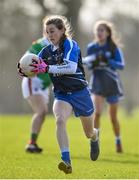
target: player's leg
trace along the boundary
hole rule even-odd
[[[112,124],[113,130],[115,135],[116,149],[117,152],[122,152],[122,148],[120,134],[120,126],[119,121],[117,116],[118,108],[118,103],[112,103],[114,104],[109,104],[109,113]]]
[[[38,94],[30,96],[27,99],[27,100],[31,107],[34,113],[33,117],[32,118],[31,129],[30,140],[29,144],[26,148],[27,151],[34,152],[40,152],[43,150],[37,146],[37,140],[43,123],[45,119],[45,115],[47,114],[48,110],[48,106],[43,96],[41,95],[36,95]]]
[[[90,156],[91,160],[97,160],[99,153],[98,131],[95,129],[94,128],[94,118],[93,120],[94,106],[93,101],[92,101],[90,92],[87,87],[77,92],[72,93],[72,95],[70,97],[70,101],[71,101],[74,112],[77,117],[80,117],[85,134],[88,137],[86,138],[90,138]]]
[[[45,98],[41,95],[32,95],[34,96],[30,96],[27,100],[30,105],[31,106],[34,113],[32,120],[32,122],[31,131],[36,134],[39,134],[46,115],[48,111],[48,106],[44,99]],[[36,141],[35,138],[34,140]]]
[[[37,146],[36,143],[38,136],[46,114],[48,109],[47,105],[48,101],[48,89],[42,90],[42,82],[39,78],[35,77],[33,78],[23,78],[22,85],[22,90],[23,96],[28,102],[32,109],[34,113],[33,117],[32,118],[31,130],[30,141],[26,148],[27,151],[30,152],[40,152],[43,150]]]
[[[90,156],[91,160],[95,161],[95,159],[96,161],[99,155],[99,143],[98,130],[94,128],[94,126],[93,115],[91,115],[87,117],[83,116],[80,116],[80,117],[84,131],[84,132],[86,136],[86,137],[90,139]]]
[[[99,132],[100,128],[100,120],[103,109],[104,99],[105,98],[99,95],[94,95],[96,94],[92,95],[92,99],[94,103],[95,107],[94,118],[94,126]]]
[[[56,120],[56,128],[57,126],[56,132],[57,138],[61,153],[61,158],[63,161],[59,164],[58,168],[66,173],[70,173],[72,172],[71,163],[69,148],[69,144],[67,132],[66,128],[66,124],[68,119],[72,112],[72,106],[68,103],[64,101],[58,100],[56,100],[54,101],[53,110]]]

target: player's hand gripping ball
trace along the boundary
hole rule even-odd
[[[37,73],[33,72],[34,68],[33,64],[35,64],[40,61],[40,59],[37,55],[30,53],[28,54],[26,54],[22,57],[21,58],[19,62],[18,63],[18,72],[21,76],[28,77],[33,77],[37,75],[35,74]]]

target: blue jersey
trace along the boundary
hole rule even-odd
[[[87,80],[86,82],[82,63],[81,52],[79,47],[77,43],[74,41],[68,38],[67,38],[61,43],[60,47],[53,47],[55,46],[51,44],[46,47],[39,53],[39,57],[40,57],[46,61],[48,65],[64,65],[67,61],[71,61],[75,63],[77,63],[77,69],[75,73],[73,74],[50,74],[50,77],[53,83],[55,92],[70,92],[77,91],[83,89],[87,86]]]
[[[93,75],[91,79],[91,89],[94,94],[101,95],[105,97],[115,96],[119,96],[119,97],[123,95],[123,92],[121,83],[119,75],[117,71],[117,69],[123,69],[125,65],[123,55],[121,51],[118,47],[116,47],[112,49],[107,42],[106,44],[105,44],[101,46],[97,43],[90,43],[87,48],[87,56],[91,56],[94,55],[93,58],[91,69],[93,70]]]
[[[106,69],[106,67],[108,67],[112,69],[113,70],[119,69],[123,69],[125,65],[123,55],[121,50],[117,47],[116,47],[113,49],[110,47],[108,43],[105,44],[101,46],[97,43],[90,43],[87,48],[87,56],[92,55],[94,54],[96,57],[97,65],[95,67],[96,69],[102,67],[100,68]]]

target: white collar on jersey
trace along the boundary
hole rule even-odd
[[[51,45],[52,51],[54,51],[58,49],[59,48],[58,44],[56,47],[54,44],[50,43]]]

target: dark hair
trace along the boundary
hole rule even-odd
[[[121,44],[119,38],[117,38],[115,29],[113,23],[107,21],[101,20],[102,21],[97,21],[95,25],[95,32],[96,30],[99,26],[101,26],[105,27],[105,28],[108,33],[109,34],[107,38],[107,42],[109,43],[110,48],[114,50],[117,46],[121,46]]]

